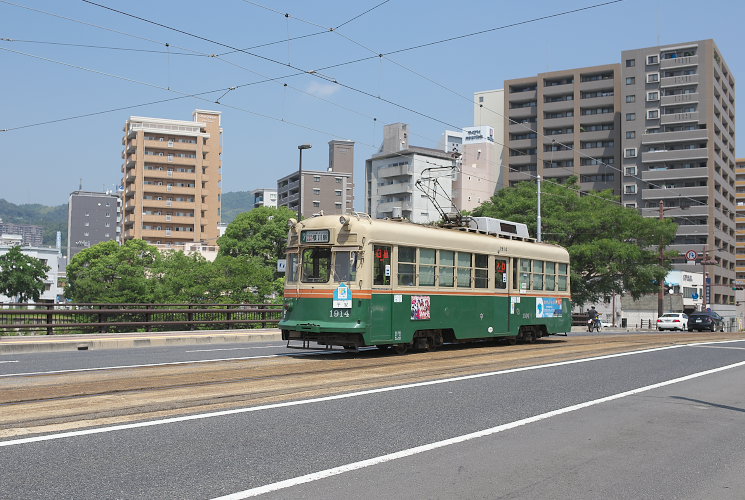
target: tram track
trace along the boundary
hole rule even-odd
[[[25,377],[13,377],[0,381],[0,438],[59,429],[68,429],[191,413],[301,399],[394,385],[596,356],[682,343],[742,338],[742,334],[693,335],[689,333],[545,338],[535,344],[511,346],[488,344],[446,347],[438,351],[397,356],[373,351],[335,354],[321,357],[288,357],[264,359],[221,361],[208,365],[155,366],[118,370]]]

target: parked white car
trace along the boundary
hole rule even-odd
[[[688,316],[683,313],[666,313],[657,318],[657,330],[661,331],[666,330],[686,330],[688,326]]]

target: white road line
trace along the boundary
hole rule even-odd
[[[2,360],[1,362],[0,360],[0,364],[5,363],[16,363],[19,361],[17,360]]]
[[[605,397],[566,407],[483,430],[475,432],[377,457],[277,482],[219,497],[213,500],[237,500],[272,492],[356,470],[399,459],[479,438],[488,436],[560,415],[655,389],[738,367],[745,366],[745,361],[696,373]]]
[[[0,441],[0,447],[10,446],[52,440],[154,426],[245,413],[337,400],[367,395],[435,385],[507,374],[582,363],[588,362],[692,346],[730,342],[745,342],[739,340],[705,343],[683,344],[593,357],[539,365],[530,366],[442,379],[367,390],[308,399],[241,408],[148,421],[45,435],[4,441]]]
[[[5,377],[43,375],[69,373],[93,371],[112,370],[135,368],[164,366],[227,361],[256,359],[294,356],[304,356],[328,354],[330,352],[323,351],[321,352],[309,352],[285,353],[244,357],[222,358],[218,359],[198,360],[147,364],[127,365],[100,367],[35,372],[0,374],[0,378]],[[334,351],[335,354],[343,351]]]
[[[745,347],[724,346],[715,346],[702,345],[697,347],[711,348],[726,349],[745,350]]]

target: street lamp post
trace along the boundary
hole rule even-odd
[[[297,216],[299,222],[301,218],[302,208],[302,153],[304,149],[309,149],[313,146],[310,144],[304,144],[298,145],[299,155],[299,165],[298,172],[299,176],[298,183],[298,199]]]

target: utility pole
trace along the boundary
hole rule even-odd
[[[664,290],[664,278],[659,282],[658,297],[658,317],[662,316],[663,312]],[[664,248],[661,240],[659,247],[659,256],[660,266],[664,268]],[[660,199],[659,204],[659,218],[661,222],[664,218],[664,201]]]

